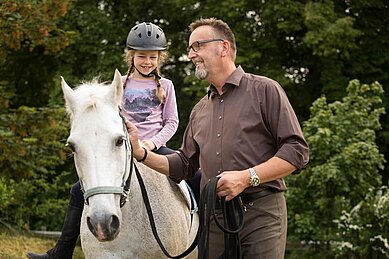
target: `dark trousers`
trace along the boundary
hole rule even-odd
[[[246,209],[244,213],[244,224],[243,228],[239,234],[241,242],[241,248],[243,259],[280,259],[284,258],[286,242],[287,224],[287,213],[285,197],[283,192],[278,192],[273,194],[263,197],[244,205]],[[209,259],[217,259],[224,251],[224,234],[217,226],[214,220],[211,220],[210,227],[209,248],[210,246]],[[219,211],[217,218],[219,222],[223,222],[223,217]]]
[[[70,195],[70,200],[69,205],[78,208],[82,210],[84,206],[84,199],[83,194],[81,190],[81,186],[79,181],[77,181],[72,187],[70,191],[71,197]],[[200,171],[198,171],[193,179],[187,180],[188,185],[190,186],[194,193],[196,200],[198,204],[200,192],[200,182],[201,176]],[[165,155],[174,153],[175,151],[167,147],[163,146],[158,149],[159,150],[152,151],[158,154]]]

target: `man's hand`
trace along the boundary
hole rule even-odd
[[[217,177],[221,177],[220,178],[218,182],[216,191],[219,197],[221,197],[225,196],[227,201],[231,200],[242,192],[248,187],[249,187],[249,181],[250,175],[247,169],[242,171],[226,171],[218,175]]]
[[[152,151],[153,150],[156,148],[154,143],[150,140],[144,140],[142,141],[141,141],[144,147],[147,149]]]
[[[167,157],[163,155],[159,155],[153,152],[148,152],[147,159],[143,161],[144,164],[149,167],[163,174],[168,176],[169,174],[169,165]],[[130,122],[126,120],[125,122],[129,136],[129,138],[133,148],[133,152],[135,159],[139,161],[140,160],[145,156],[145,151],[142,147],[143,143],[139,141],[138,136],[138,132],[136,126],[134,125]]]
[[[138,160],[142,158],[144,156],[144,152],[145,152],[141,146],[140,142],[138,138],[138,131],[135,125],[130,122],[131,121],[125,120],[125,122],[127,129],[129,137],[129,139],[132,145],[134,157]]]

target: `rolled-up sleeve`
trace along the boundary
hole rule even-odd
[[[303,168],[309,162],[309,150],[308,145],[303,135],[299,122],[291,105],[284,91],[280,85],[274,81],[272,81],[275,85],[275,87],[267,87],[266,92],[267,98],[264,100],[269,100],[264,104],[268,122],[269,122],[270,129],[275,138],[278,149],[275,156],[287,161],[299,169]]]

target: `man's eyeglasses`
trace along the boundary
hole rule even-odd
[[[203,44],[216,41],[224,41],[224,39],[218,38],[214,39],[212,39],[197,41],[193,42],[188,48],[187,46],[187,52],[189,53],[191,49],[195,52],[199,51],[201,47],[201,44]]]

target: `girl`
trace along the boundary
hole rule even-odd
[[[125,53],[125,61],[129,67],[129,71],[124,81],[124,91],[122,107],[123,109],[122,115],[135,124],[139,131],[139,137],[147,149],[156,151],[162,154],[173,152],[165,147],[166,142],[173,136],[177,129],[178,125],[178,120],[176,100],[173,83],[169,80],[161,77],[159,71],[159,67],[165,60],[167,56],[166,51],[167,45],[165,36],[162,30],[157,26],[151,23],[141,23],[130,30],[127,40],[127,49]]]
[[[159,69],[161,65],[167,56],[166,52],[167,44],[165,35],[161,28],[151,23],[144,22],[133,27],[130,31],[127,38],[127,48],[124,55],[125,62],[128,64],[129,68],[127,75],[123,77],[124,85],[124,90],[121,114],[136,125],[139,130],[139,137],[146,148],[161,154],[166,154],[174,152],[165,146],[167,141],[173,136],[177,129],[178,125],[178,116],[175,93],[173,82],[160,76]],[[71,259],[80,231],[80,224],[84,203],[83,195],[81,191],[80,183],[76,182],[70,191],[71,195],[61,235],[54,248],[50,249],[46,254],[40,254],[28,253],[27,257],[31,259]]]

